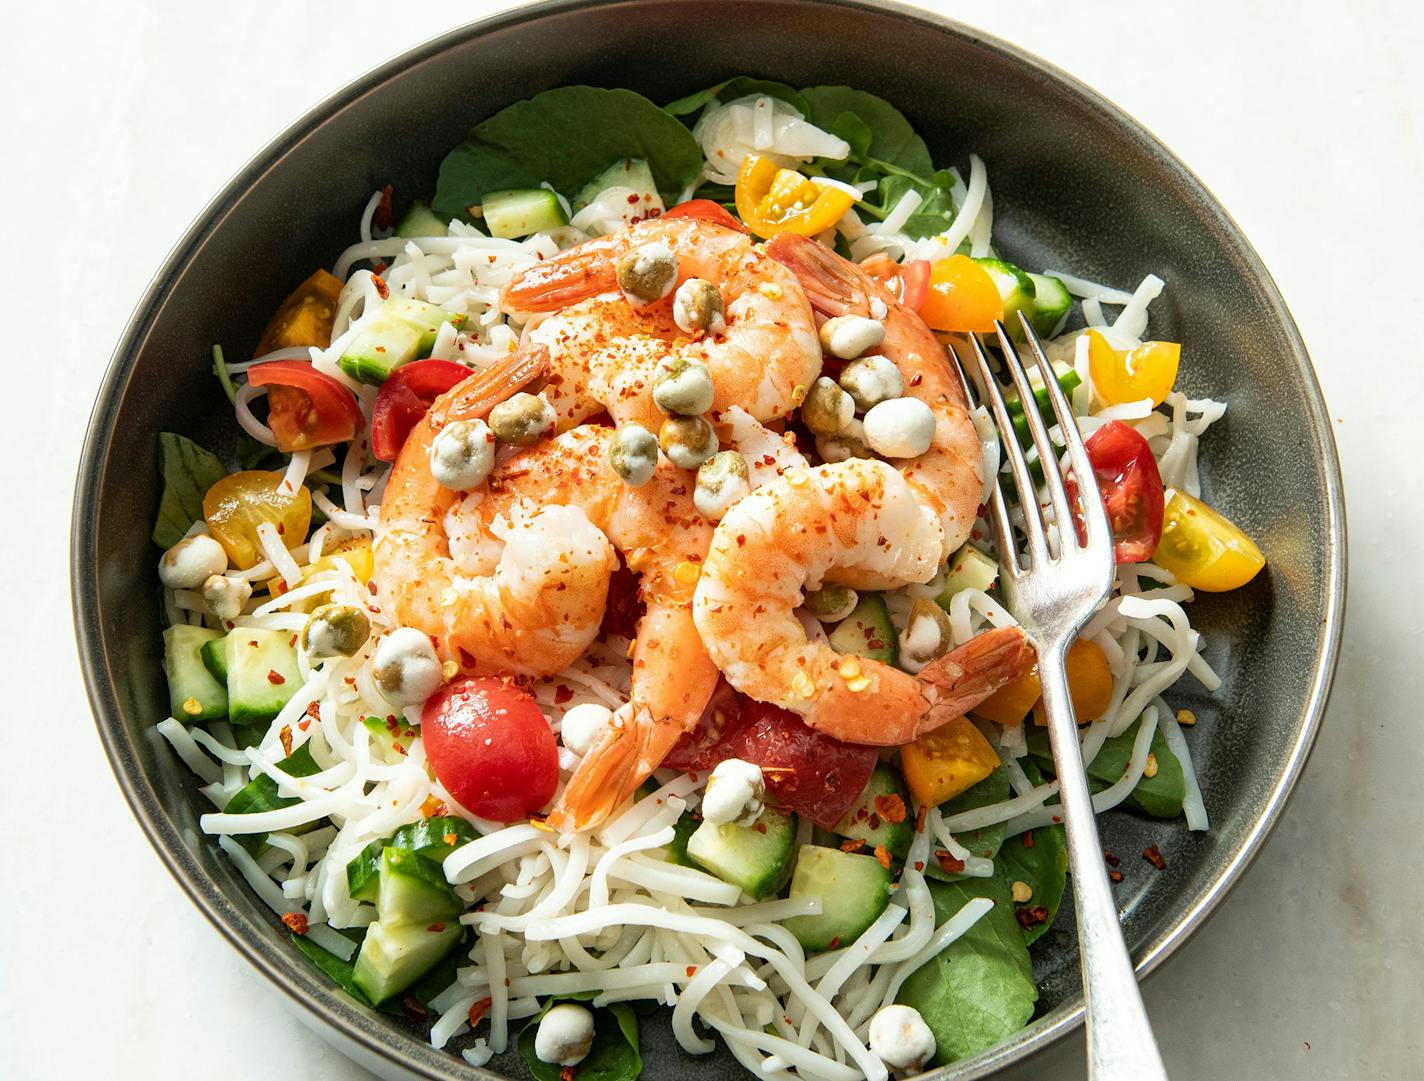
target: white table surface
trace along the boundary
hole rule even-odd
[[[72,4],[4,1],[0,56],[7,101],[0,111],[0,180],[9,270],[0,299],[7,340],[0,450],[9,495],[0,568],[14,614],[0,624],[11,766],[0,783],[0,1078],[275,1078],[333,1081],[369,1076],[314,1039],[212,930],[162,869],[125,808],[100,750],[80,684],[70,627],[65,540],[73,472],[92,395],[128,312],[173,241],[230,174],[296,116],[365,69],[491,5],[349,0],[339,5]],[[1408,1],[1359,0],[1327,17],[1287,3],[1077,4],[1028,0],[1008,5],[935,4],[1054,61],[1116,100],[1174,148],[1221,198],[1273,270],[1313,352],[1343,455],[1352,531],[1349,627],[1329,716],[1309,769],[1279,831],[1227,906],[1145,989],[1174,1079],[1362,1079],[1394,1081],[1421,1077],[1424,949],[1417,903],[1424,862],[1419,838],[1420,730],[1421,486],[1403,470],[1416,455],[1424,398],[1420,287],[1424,9]],[[1010,1078],[1081,1078],[1081,1043],[1072,1040]]]

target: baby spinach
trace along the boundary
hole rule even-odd
[[[1184,773],[1180,762],[1170,750],[1160,731],[1154,733],[1150,750],[1156,761],[1157,771],[1154,777],[1143,776],[1126,801],[1150,816],[1161,818],[1174,818],[1181,814],[1185,791]],[[1120,780],[1127,769],[1136,735],[1141,722],[1141,718],[1120,735],[1107,740],[1087,770],[1092,788],[1096,793]],[[1052,772],[1054,768],[1049,740],[1046,729],[1036,728],[1028,737],[1028,750],[1045,770]]]
[[[946,818],[1011,798],[1011,789],[1004,767],[999,767],[983,780],[941,806],[940,811]],[[1005,836],[1005,823],[998,823],[956,834],[955,838],[971,855],[992,858],[997,854]],[[958,880],[964,876],[943,871],[932,858],[926,868],[926,875],[946,881]]]
[[[185,437],[168,431],[159,434],[160,468],[164,483],[157,517],[152,533],[153,542],[166,550],[181,541],[193,523],[202,517],[203,497],[208,489],[227,473],[216,456]]]
[[[998,1044],[1021,1029],[1031,1018],[1037,994],[1025,937],[1015,917],[1008,884],[1001,876],[985,879],[964,879],[951,883],[930,882],[937,925],[950,918],[970,900],[981,896],[992,901],[994,907],[973,925],[967,932],[910,976],[899,993],[898,1002],[917,1008],[936,1038],[936,1064],[949,1064]]]
[[[955,213],[951,193],[955,185],[954,175],[947,170],[939,170],[932,176],[933,184],[927,187],[903,176],[889,175],[880,179],[877,194],[880,209],[888,214],[908,191],[916,190],[923,200],[901,229],[905,234],[917,239],[933,236],[945,231],[953,220]]]
[[[1042,909],[1044,918],[1036,921],[1032,918],[1020,918],[1027,941],[1030,945],[1050,929],[1059,909],[1065,892],[1068,863],[1065,832],[1063,825],[1054,825],[1007,839],[998,853],[998,865],[1008,882],[1022,881],[1030,887],[1032,895],[1026,903],[1015,902],[1016,914],[1025,910]],[[1023,759],[1022,766],[1031,783],[1041,785],[1043,778],[1037,766],[1030,759]],[[1031,845],[1026,843],[1027,836],[1033,837]]]
[[[808,115],[810,107],[804,96],[793,88],[783,83],[746,76],[737,76],[664,105],[664,111],[675,117],[686,117],[690,123],[712,101],[726,102],[753,95],[773,97],[788,103],[804,116]]]
[[[593,1045],[588,1055],[577,1067],[578,1081],[635,1081],[642,1069],[636,1014],[626,1003],[618,1003],[609,1007],[594,1009],[595,1033]],[[562,1068],[556,1064],[541,1062],[534,1053],[534,1041],[539,1021],[555,1003],[552,999],[522,1030],[517,1043],[519,1054],[537,1081],[560,1081]]]
[[[704,163],[701,149],[685,125],[641,95],[628,90],[569,85],[544,92],[507,107],[474,127],[464,142],[449,153],[441,165],[432,209],[446,217],[463,217],[491,191],[515,188],[535,188],[546,182],[568,197],[612,163],[623,158],[645,159],[661,192],[678,193],[696,179]]]

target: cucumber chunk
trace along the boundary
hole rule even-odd
[[[222,637],[219,633],[199,626],[175,625],[163,631],[165,668],[169,689],[171,715],[185,725],[221,718],[227,714],[229,706],[227,691],[214,677],[202,660],[201,651],[204,645]]]
[[[294,633],[290,632],[239,627],[226,636],[227,692],[231,722],[238,725],[265,724],[274,719],[302,684]]]
[[[698,820],[690,813],[685,811],[674,824],[674,837],[665,848],[666,860],[671,863],[683,866],[696,867],[697,865],[688,854],[689,841],[699,827]]]
[[[627,188],[641,196],[650,196],[661,204],[656,183],[647,162],[641,159],[622,159],[606,169],[582,188],[571,201],[572,209],[576,213],[585,208],[607,189],[616,187]]]
[[[987,592],[995,583],[999,574],[999,565],[986,554],[969,544],[964,544],[949,561],[945,575],[944,586],[937,600],[938,605],[947,610],[954,595],[966,589],[972,588]]]
[[[225,694],[227,675],[226,646],[225,636],[220,635],[202,643],[200,651],[200,656],[203,663],[214,679],[223,685]]]
[[[737,885],[753,899],[760,900],[777,893],[789,876],[795,833],[795,819],[767,809],[753,826],[745,827],[729,824],[720,825],[704,821],[687,840],[686,853],[693,863],[727,882]]]
[[[1030,320],[1036,333],[1043,337],[1053,337],[1071,308],[1072,298],[1064,283],[1057,278],[1044,275],[1028,274],[1035,286],[1035,293]]]
[[[400,827],[391,838],[391,844],[399,848],[415,851],[427,859],[439,864],[454,850],[476,839],[477,834],[469,822],[459,816],[437,816]]]
[[[568,221],[555,193],[546,188],[514,189],[492,192],[485,195],[482,205],[484,220],[490,234],[497,238],[516,239],[567,225]]]
[[[881,765],[873,771],[865,791],[856,805],[850,808],[834,828],[834,832],[843,837],[864,841],[869,848],[883,847],[893,855],[903,859],[908,851],[914,832],[914,823],[909,810],[910,805],[906,790],[894,772]],[[899,799],[900,822],[889,821],[884,812],[893,808],[893,799]]]
[[[395,368],[429,354],[441,326],[448,322],[460,327],[466,318],[429,303],[404,297],[392,297],[385,302],[369,324],[356,336],[338,362],[343,371],[352,378],[371,385],[381,385]]]
[[[800,849],[791,883],[790,897],[821,897],[823,907],[821,915],[791,917],[784,923],[806,950],[819,951],[851,945],[888,906],[891,875],[875,857],[804,844]]]
[[[1031,276],[1016,266],[1000,259],[980,258],[974,261],[988,273],[998,289],[1003,305],[1003,323],[1015,340],[1022,340],[1023,332],[1016,314],[1021,310],[1032,318],[1036,293],[1036,285]]]
[[[379,839],[369,843],[347,866],[348,893],[353,900],[375,904],[378,898],[381,858],[387,842]]]
[[[462,905],[450,887],[438,865],[410,850],[389,846],[381,851],[376,904],[380,920],[387,921],[427,922],[454,919],[462,909]]]
[[[463,928],[459,923],[389,921],[382,919],[370,925],[357,957],[352,976],[353,981],[375,1006],[404,991],[437,965],[462,937]]]
[[[448,223],[444,221],[422,202],[416,201],[398,223],[395,235],[402,238],[445,237],[448,233]]]
[[[897,661],[897,637],[883,597],[876,593],[865,593],[847,618],[841,622],[829,636],[830,643],[836,651],[868,657],[893,666]]]

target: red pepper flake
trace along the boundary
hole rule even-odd
[[[862,839],[849,839],[842,842],[840,847],[843,852],[852,853],[865,846],[866,842]]]
[[[470,1007],[468,1013],[468,1019],[472,1029],[476,1028],[486,1015],[492,1005],[492,999],[487,997],[474,1002]]]
[[[920,861],[916,860],[914,864],[914,869],[918,872],[922,872],[925,866],[924,861]]]
[[[695,974],[697,970],[697,965],[687,965],[685,971],[687,978],[692,978]]]
[[[577,1071],[576,1066],[563,1066],[560,1071],[560,1081],[574,1081]]]
[[[1123,873],[1116,870],[1110,870],[1109,875],[1110,881],[1115,884],[1123,881]]]
[[[1153,865],[1155,869],[1160,871],[1166,869],[1166,862],[1159,850],[1157,844],[1153,843],[1146,849],[1142,853],[1143,858]]]
[[[503,982],[506,988],[510,987],[510,980],[507,976]]]
[[[868,822],[869,828],[873,831],[878,831],[881,827],[882,824],[880,818],[877,814],[873,813],[869,815]]]
[[[368,592],[373,596],[378,595],[378,587],[376,581],[373,579],[367,583]]]
[[[1110,867],[1118,867],[1121,863],[1121,859],[1111,852],[1104,851],[1104,856],[1105,860]]]
[[[454,847],[457,844],[458,838],[455,833],[446,833],[442,835],[442,842],[448,846]]]
[[[437,921],[427,926],[427,931],[433,933],[439,933],[445,931],[445,923]]]
[[[383,300],[389,297],[389,286],[379,274],[373,273],[370,280],[378,295]],[[379,346],[377,348],[379,352],[383,348]]]
[[[964,869],[965,865],[964,861],[953,856],[947,849],[937,849],[934,854],[937,863],[944,873],[961,873]]]
[[[388,229],[391,225],[392,215],[393,186],[388,183],[383,187],[380,199],[373,212],[372,219],[372,224],[375,229],[382,230]]]
[[[289,912],[281,915],[281,921],[294,935],[307,935],[309,927],[307,916],[301,912]]]
[[[401,755],[406,755],[407,752],[401,743],[397,741],[392,741],[392,749],[397,753]]]
[[[758,821],[754,827],[758,833],[765,835],[767,832],[767,827],[764,822]]]
[[[303,718],[298,724],[298,729],[304,732],[307,731],[311,723],[311,718]]]
[[[429,1015],[425,1006],[412,994],[408,993],[402,999],[401,1005],[410,1024],[418,1024],[424,1021]]]
[[[573,697],[573,692],[571,688],[562,684],[555,688],[555,704],[562,705],[570,701]]]
[[[289,648],[295,648],[297,644],[298,639],[298,635],[294,633],[291,636],[289,640]]]
[[[285,532],[285,528],[283,523],[279,521],[276,526],[276,530],[279,535],[284,535]],[[283,586],[284,590],[286,586],[284,581]]]
[[[274,685],[281,685],[285,683],[287,679],[274,669],[270,669],[267,675],[268,683]]]
[[[833,950],[839,947],[840,943],[840,936],[834,936],[829,944],[829,949]]]
[[[894,824],[898,824],[906,821],[907,811],[903,799],[897,794],[876,796],[874,803],[877,813],[882,820]]]
[[[884,846],[876,846],[874,853],[875,857],[882,867],[887,870],[890,868],[891,860],[890,854]]]
[[[915,832],[920,833],[924,831],[927,814],[927,806],[922,804],[917,810],[915,824]]]
[[[1022,928],[1026,930],[1046,922],[1048,918],[1048,910],[1042,906],[1022,906],[1015,909],[1015,915]]]
[[[1021,838],[1022,844],[1024,848],[1029,849],[1033,848],[1035,843],[1034,835],[1032,829],[1024,832]]]
[[[320,714],[318,701],[312,701],[306,708],[305,712],[307,717],[314,720],[319,720]]]
[[[285,725],[279,733],[279,737],[285,756],[290,756],[292,752],[293,737],[292,736],[292,729],[290,725]]]

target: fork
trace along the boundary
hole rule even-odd
[[[1086,622],[1109,597],[1114,571],[1112,531],[1077,424],[1032,326],[1020,311],[1019,318],[1062,434],[1082,508],[1083,535],[1076,529],[1057,449],[1052,444],[1024,367],[1002,321],[994,323],[998,340],[1038,454],[1056,527],[1056,545],[1049,535],[1028,461],[1016,435],[1003,394],[978,335],[970,335],[981,401],[990,406],[1023,509],[1027,559],[1018,552],[1004,494],[996,480],[988,509],[1004,568],[1006,600],[1037,651],[1043,701],[1058,780],[1074,894],[1086,1019],[1088,1075],[1092,1081],[1166,1081],[1166,1075],[1125,944],[1096,825],[1065,668],[1066,649]]]

